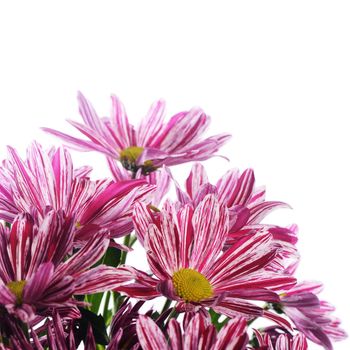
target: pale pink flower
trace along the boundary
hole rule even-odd
[[[115,160],[119,160],[124,168],[135,174],[139,169],[145,175],[163,165],[174,165],[195,160],[204,160],[212,157],[231,136],[227,134],[222,134],[203,139],[203,135],[210,122],[210,118],[201,109],[196,108],[178,113],[172,117],[168,122],[164,122],[165,103],[161,100],[154,103],[145,117],[136,128],[130,124],[123,105],[117,97],[112,96],[112,110],[110,118],[99,118],[91,103],[79,92],[78,97],[80,113],[83,119],[83,124],[70,120],[68,121],[90,140],[83,140],[49,128],[42,128],[48,132],[59,137],[72,147],[82,151],[98,151]]]

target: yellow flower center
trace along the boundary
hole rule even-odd
[[[125,149],[120,152],[120,159],[122,162],[125,161],[136,164],[136,162],[139,157],[142,153],[144,149],[143,147],[132,146]]]
[[[173,284],[176,294],[186,302],[199,302],[205,299],[209,298],[213,296],[213,290],[211,285],[204,275],[193,269],[188,268],[184,268],[174,273],[172,278]]]
[[[137,162],[138,159],[142,153],[144,149],[143,147],[133,146],[121,150],[120,155],[120,161],[125,169],[126,169],[135,173],[136,173],[138,169],[142,168],[142,175],[146,175],[155,170],[156,170],[151,160],[146,160],[142,165],[138,165]]]
[[[82,227],[81,223],[77,221],[75,224],[76,229],[78,229]]]
[[[12,281],[10,282],[6,285],[10,290],[16,297],[17,304],[21,305],[23,301],[23,290],[26,284],[26,282],[25,280],[21,280],[19,281]]]

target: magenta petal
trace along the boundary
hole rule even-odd
[[[64,133],[50,128],[44,127],[40,128],[46,132],[55,136],[61,139],[69,144],[71,148],[75,149],[79,151],[97,151],[104,152],[104,150],[99,146],[88,140],[84,140],[76,138]]]
[[[41,265],[40,266],[37,271],[28,281],[24,288],[23,294],[23,298],[24,302],[30,303],[34,303],[35,301],[40,300],[42,296],[45,292],[49,285],[54,271],[54,266],[52,262],[48,262]]]
[[[116,268],[103,265],[100,265],[96,267],[85,272],[80,274],[75,280],[75,294],[91,294],[115,289],[123,283],[124,283],[124,278],[120,279],[120,272]]]
[[[135,145],[136,145],[135,132],[133,126],[129,122],[125,110],[124,106],[121,102],[116,96],[112,95],[111,97],[112,101],[112,115],[111,119],[114,133],[115,135],[115,139],[119,142],[121,150],[122,149]]]
[[[250,210],[244,206],[238,205],[234,205],[233,207],[229,208],[230,226],[229,232],[231,233],[232,232],[233,233],[239,230],[244,226],[246,225],[249,219],[250,215]]]
[[[1,285],[0,283],[0,304],[4,305],[9,304],[15,304],[16,302],[16,298],[14,294],[4,285]],[[0,282],[1,284],[1,279]]]
[[[248,224],[253,224],[261,222],[270,212],[278,208],[289,208],[291,207],[287,204],[283,202],[275,201],[270,201],[268,202],[264,202],[259,204],[252,207],[248,206],[250,210],[251,214]]]
[[[160,100],[154,103],[153,103],[145,118],[142,119],[141,123],[138,128],[137,143],[139,145],[143,145],[146,147],[152,147],[155,141],[155,137],[160,131],[162,127],[162,123],[164,118],[165,106],[165,102],[162,100]]]
[[[179,299],[176,294],[173,284],[171,280],[164,280],[158,284],[157,289],[159,292],[167,298],[171,300],[175,300]]]
[[[248,342],[248,336],[246,333],[247,323],[245,318],[234,318],[227,323],[219,332],[218,337],[215,348],[212,350],[226,350],[224,349],[240,350],[245,349],[245,347]]]
[[[186,180],[186,189],[189,196],[193,199],[197,194],[202,185],[209,183],[207,175],[204,166],[200,163],[195,163],[192,167],[189,177]]]
[[[139,340],[141,346],[143,350],[164,350],[169,349],[166,339],[162,332],[153,320],[149,317],[142,315],[140,315],[137,321],[136,326],[137,333]]]
[[[194,240],[191,255],[190,264],[200,272],[205,273],[206,270],[212,267],[213,262],[217,259],[217,255],[221,250],[226,239],[228,228],[228,214],[227,209],[218,202],[214,195],[207,195],[205,198],[196,209],[192,218],[194,233],[193,238]]]

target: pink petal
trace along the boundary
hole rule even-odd
[[[203,184],[205,184],[209,183],[207,175],[205,169],[203,165],[199,163],[195,163],[192,167],[189,177],[186,180],[186,190],[190,197],[193,199],[196,195]]]
[[[144,147],[152,147],[156,139],[156,137],[160,131],[163,125],[162,123],[164,118],[165,104],[164,100],[159,100],[152,105],[145,118],[142,119],[141,123],[138,128],[137,144]]]
[[[112,123],[116,140],[120,143],[122,149],[132,146],[136,146],[135,132],[133,126],[129,122],[123,105],[119,99],[113,95],[111,96],[112,102]]]
[[[220,205],[214,195],[208,195],[205,198],[196,209],[193,216],[193,229],[195,233],[193,237],[194,239],[190,261],[190,265],[205,274],[207,270],[211,270],[213,262],[216,260],[218,255],[221,250],[226,239],[228,228],[228,213],[225,207]]]
[[[167,342],[165,337],[162,332],[153,320],[149,316],[140,315],[136,323],[136,327],[137,333],[139,340],[139,342],[143,350],[163,350],[170,349]]]

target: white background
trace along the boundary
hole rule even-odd
[[[153,101],[161,97],[167,99],[169,115],[197,104],[213,117],[211,134],[225,131],[233,134],[233,140],[221,151],[232,160],[229,164],[219,157],[206,163],[213,180],[230,167],[254,167],[258,185],[267,185],[267,199],[287,201],[294,210],[282,210],[269,216],[268,222],[286,224],[297,222],[300,228],[299,248],[302,255],[299,278],[322,280],[325,284],[324,297],[335,305],[345,329],[350,330],[349,284],[350,178],[349,156],[350,144],[348,120],[350,113],[349,99],[350,87],[350,4],[346,1],[198,1],[149,1],[17,1],[0,3],[0,116],[1,120],[0,159],[7,157],[5,145],[10,144],[23,151],[32,139],[36,138],[47,146],[58,141],[41,133],[39,126],[49,126],[73,134],[72,128],[64,121],[67,117],[80,121],[75,98],[78,88],[90,98],[101,115],[109,114],[109,94],[114,92],[123,100],[129,113],[136,123]],[[98,174],[107,174],[103,157],[92,153],[77,156],[78,162],[96,164]],[[350,341],[335,344],[335,349],[350,349]],[[176,173],[186,173],[179,167]]]

